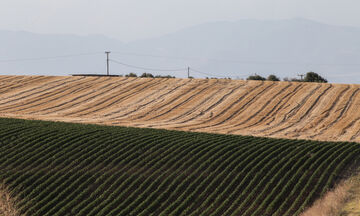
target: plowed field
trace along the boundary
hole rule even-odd
[[[209,132],[273,137],[341,141],[360,141],[360,85],[275,82],[247,81],[215,79],[162,79],[140,78],[88,77],[18,76],[0,76],[0,116],[33,119],[129,126],[160,128],[204,132]]]

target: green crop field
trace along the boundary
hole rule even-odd
[[[360,144],[278,139],[159,130],[74,124],[8,119],[0,119],[0,181],[16,198],[16,207],[21,214],[34,216],[93,215],[163,215],[190,215],[197,216],[224,215],[261,216],[266,215],[289,216],[298,215],[318,198],[334,186],[348,166],[360,158]]]

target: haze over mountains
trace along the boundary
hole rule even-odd
[[[100,35],[79,36],[71,35],[45,35],[26,32],[0,31],[0,74],[24,74],[63,75],[81,73],[105,73],[105,50],[112,50],[111,59],[131,65],[159,69],[175,69],[184,68],[184,71],[170,72],[165,71],[159,72],[127,67],[111,62],[111,74],[125,74],[131,72],[137,73],[150,72],[154,74],[170,74],[180,78],[187,75],[185,68],[189,66],[203,72],[210,74],[235,78],[245,78],[249,75],[256,73],[264,76],[275,74],[281,77],[294,77],[298,74],[314,71],[326,77],[330,82],[347,83],[360,83],[360,28],[328,25],[304,19],[292,19],[272,21],[244,20],[233,22],[219,22],[207,23],[191,27],[159,37],[125,43],[115,39]],[[87,55],[64,57],[63,55],[82,53]],[[192,73],[196,77],[212,76],[198,73]],[[58,56],[58,58],[38,59],[33,58],[49,57]],[[20,60],[18,61],[2,61],[4,60]]]

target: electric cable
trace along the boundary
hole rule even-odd
[[[195,69],[194,69],[190,67],[190,71],[191,71],[201,74],[215,77],[226,78],[236,78],[244,76],[249,76],[247,75],[228,76],[218,75],[214,74],[205,72]]]
[[[132,68],[145,70],[152,71],[162,71],[167,72],[165,71],[169,72],[182,71],[186,70],[186,68],[172,69],[160,69],[150,68],[138,66],[133,65],[125,63],[111,59],[110,60],[110,61],[124,66]]]
[[[29,61],[35,61],[46,60],[62,58],[68,58],[82,56],[96,55],[104,52],[93,52],[91,53],[81,53],[77,54],[63,55],[56,56],[42,57],[30,58],[12,59],[4,60],[0,60],[0,63],[14,62]]]

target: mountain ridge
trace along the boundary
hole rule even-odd
[[[76,53],[99,52],[98,55],[53,61],[23,62],[1,63],[0,74],[35,75],[63,75],[79,73],[105,73],[105,55],[101,56],[102,52],[106,50],[114,51],[111,55],[112,59],[132,65],[162,69],[173,68],[184,68],[189,66],[213,75],[243,78],[255,73],[265,76],[275,74],[281,77],[294,77],[298,74],[314,71],[328,78],[329,82],[344,83],[360,83],[360,76],[355,76],[359,73],[360,47],[360,28],[348,26],[336,26],[300,18],[288,20],[272,20],[268,21],[250,20],[212,22],[193,26],[157,37],[124,43],[119,40],[99,35],[46,35],[20,32],[14,32],[11,37],[4,37],[4,31],[0,31],[0,43],[3,48],[0,54],[1,60],[64,55]],[[112,62],[111,66],[113,74],[126,74],[132,72],[139,74],[149,71],[125,67]],[[185,77],[187,73],[182,71],[169,74],[178,77]],[[205,77],[200,74],[192,74],[196,77]],[[163,72],[155,72],[155,74],[167,75]]]

